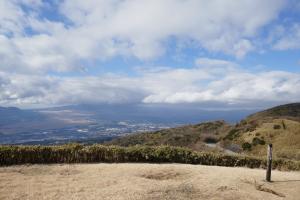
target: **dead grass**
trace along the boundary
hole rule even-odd
[[[184,199],[196,199],[201,198],[201,195],[200,190],[196,189],[192,184],[186,183],[181,184],[176,186],[167,186],[157,189],[150,190],[145,198],[147,200],[159,200],[163,199],[165,200]]]
[[[271,143],[274,145],[273,151],[273,155],[278,158],[293,159],[300,160],[300,122],[286,119],[272,119],[265,123],[261,124],[253,131],[246,132],[240,135],[237,139],[238,143],[243,144],[241,143],[247,142],[251,144],[255,137],[260,139],[266,142],[266,144]],[[252,145],[251,151],[247,152],[253,155],[260,156],[266,156],[266,145],[262,145],[256,144],[258,145]],[[280,125],[280,129],[274,129],[275,125]],[[285,128],[283,127],[283,123],[285,124]]]
[[[286,199],[298,199],[300,192],[300,172],[289,172],[273,171],[272,176],[273,182],[269,183],[263,181],[266,171],[258,169],[236,168],[210,166],[175,164],[84,164],[62,165],[56,164],[54,165],[43,165],[13,166],[0,168],[0,200],[9,200],[13,199],[18,200],[53,199],[58,200],[87,199],[91,200],[95,199],[112,200],[153,200],[182,200],[189,199],[193,200],[200,199],[267,199]]]
[[[139,176],[145,178],[149,179],[160,180],[179,179],[185,177],[186,177],[187,173],[184,173],[182,170],[180,171],[172,169],[162,169],[164,170],[152,171],[154,170],[147,171]]]
[[[281,193],[278,192],[266,187],[264,187],[264,184],[257,184],[255,181],[255,185],[254,183],[256,189],[260,191],[266,192],[276,195],[280,197],[285,197],[285,195]]]

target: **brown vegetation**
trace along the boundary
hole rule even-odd
[[[41,199],[71,200],[80,199],[95,200],[93,199],[110,200],[178,200],[219,199],[229,200],[234,199],[256,200],[257,199],[271,200],[282,199],[282,195],[288,200],[294,200],[298,199],[300,191],[299,185],[300,177],[299,172],[287,172],[273,171],[272,176],[273,182],[269,183],[263,181],[265,173],[264,170],[253,169],[181,164],[70,164],[60,165],[56,164],[54,165],[36,165],[1,167],[0,172],[1,177],[0,182],[0,199],[6,200]]]
[[[199,124],[193,125],[189,125],[180,127],[161,130],[153,132],[139,133],[119,138],[106,143],[106,144],[113,145],[127,146],[138,145],[146,145],[151,146],[168,145],[173,146],[186,147],[190,148],[194,150],[210,150],[204,144],[204,142],[218,142],[230,128],[230,125],[223,121],[216,121],[214,122],[207,122]]]

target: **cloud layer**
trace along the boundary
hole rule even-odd
[[[117,75],[105,75],[98,77],[94,76],[84,77],[60,77],[50,76],[44,77],[28,75],[20,75],[0,73],[0,104],[27,105],[57,105],[87,103],[193,103],[198,103],[217,102],[223,105],[230,105],[234,106],[245,105],[253,106],[265,102],[292,102],[300,99],[300,74],[291,73],[282,71],[264,71],[256,72],[246,71],[242,69],[236,64],[231,62],[219,60],[214,60],[206,58],[199,58],[194,68],[187,69],[183,68],[175,69],[168,68],[152,72],[142,72],[139,76],[133,77]]]
[[[255,71],[247,70],[233,61],[212,59],[203,57],[196,60],[194,66],[185,66],[178,68],[153,66],[150,70],[141,70],[136,76],[113,74],[73,76],[67,73],[82,71],[90,62],[96,69],[99,64],[120,57],[124,59],[131,58],[144,62],[159,59],[169,52],[170,48],[183,49],[193,48],[200,52],[204,50],[208,54],[219,54],[239,60],[251,52],[263,50],[259,41],[266,41],[272,50],[300,49],[300,23],[293,22],[277,26],[272,24],[291,1],[279,0],[226,0],[150,0],[85,0],[44,1],[40,0],[0,0],[0,105],[35,106],[86,103],[196,103],[217,102],[225,105],[254,104],[261,102],[283,102],[300,101],[300,74],[281,71]],[[265,33],[265,26],[271,26],[272,33]]]
[[[191,45],[200,49],[205,49],[210,52],[219,52],[241,58],[251,51],[255,50],[256,46],[253,41],[259,34],[262,28],[277,18],[280,11],[284,8],[286,0],[244,0],[238,1],[230,0],[226,1],[220,0],[207,1],[203,0],[167,0],[163,1],[159,0],[148,1],[134,0],[118,0],[108,1],[90,0],[86,1],[76,0],[55,1],[51,4],[36,0],[25,0],[0,1],[0,57],[2,58],[1,69],[27,71],[33,72],[62,71],[75,70],[82,67],[82,61],[91,60],[107,60],[116,56],[133,57],[142,60],[154,59],[164,55],[168,48],[168,42],[173,39],[177,43],[187,47]],[[50,11],[57,17],[53,19],[42,14]]]

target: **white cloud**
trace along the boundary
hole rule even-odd
[[[286,28],[282,28],[281,35],[280,33],[279,38],[275,43],[273,47],[274,49],[279,50],[299,49],[300,49],[300,24],[296,24],[298,23],[294,24],[290,27]]]
[[[210,101],[218,102],[225,104],[257,103],[263,101],[300,101],[300,74],[280,71],[270,71],[250,72],[244,70],[234,62],[204,58],[197,59],[193,68],[157,68],[149,70],[140,70],[137,76],[132,77],[123,75],[80,76],[76,77],[60,76],[60,73],[81,69],[82,63],[108,60],[118,56],[125,57],[134,57],[143,60],[155,59],[165,54],[169,49],[170,40],[175,43],[171,48],[183,49],[188,47],[203,49],[215,55],[220,53],[242,58],[248,53],[257,49],[256,39],[260,36],[260,30],[274,21],[287,2],[283,0],[226,0],[163,0],[114,0],[110,1],[104,0],[73,0],[55,1],[55,7],[50,8],[61,15],[55,21],[43,17],[43,9],[47,9],[53,5],[41,0],[20,0],[0,1],[0,105],[30,106],[35,105],[53,105],[83,103],[129,103],[133,102],[146,103],[202,103]],[[269,44],[275,44],[274,49],[294,49],[299,48],[299,25],[295,24],[291,29],[282,28],[269,38]],[[59,74],[50,76],[49,71]],[[24,6],[29,9],[24,10]]]
[[[168,48],[168,39],[173,38],[179,43],[185,40],[190,41],[184,45],[194,44],[211,52],[220,52],[241,58],[255,49],[252,39],[256,38],[260,29],[275,19],[280,11],[284,6],[284,0],[244,0],[238,1],[230,0],[226,1],[220,0],[207,1],[203,0],[167,0],[163,1],[159,0],[148,1],[136,0],[115,0],[111,1],[101,0],[90,0],[86,1],[74,0],[56,1],[59,13],[70,21],[52,21],[40,17],[45,9],[52,5],[44,3],[40,0],[25,0],[19,1],[13,0],[11,1],[0,1],[0,34],[11,54],[0,51],[0,57],[5,57],[6,62],[0,64],[1,69],[7,69],[17,66],[24,69],[39,72],[72,70],[79,67],[81,61],[92,60],[107,60],[116,56],[135,57],[142,60],[154,59],[165,54]],[[24,11],[21,5],[31,8]],[[33,35],[27,33],[28,29],[33,31]]]
[[[65,1],[61,8],[62,13],[66,15],[75,25],[76,29],[87,30],[92,30],[92,34],[95,39],[101,40],[107,37],[112,37],[117,38],[120,42],[128,45],[126,50],[131,54],[142,59],[146,59],[158,56],[164,52],[164,47],[160,45],[169,37],[174,36],[178,38],[189,38],[195,41],[210,51],[217,51],[235,55],[240,58],[253,49],[251,41],[246,38],[254,37],[258,30],[275,18],[285,2],[280,0],[272,1],[208,1],[190,0],[186,1],[174,0],[170,0],[162,1],[158,0],[148,1],[94,1],[92,0],[87,2],[77,1]]]
[[[201,66],[208,67],[212,66],[216,67],[216,66],[220,67],[229,66],[235,66],[237,65],[233,62],[219,59],[212,59],[204,57],[200,58],[199,58],[195,61],[196,65]]]
[[[202,63],[201,66],[188,69],[181,68],[177,69],[170,69],[166,68],[160,71],[149,71],[141,72],[140,76],[131,77],[124,75],[112,75],[77,77],[61,77],[49,76],[43,77],[37,76],[0,73],[0,105],[15,105],[19,106],[76,104],[85,103],[195,103],[217,102],[224,105],[259,105],[263,102],[277,103],[299,101],[300,97],[300,74],[280,71],[268,71],[252,72],[241,69],[237,64],[226,61],[201,58],[196,63]],[[221,63],[228,64],[219,71]]]
[[[298,101],[300,97],[300,75],[279,71],[254,73],[236,70],[237,71],[226,72],[222,74],[223,78],[216,77],[202,82],[197,79],[192,80],[190,83],[177,88],[177,90],[170,90],[165,92],[153,91],[151,95],[147,96],[143,101],[147,103],[198,103],[210,101],[214,101],[227,104],[234,103],[238,105],[241,103],[248,103],[259,104],[260,101],[270,101],[268,102],[277,101]],[[198,69],[199,74],[203,73],[203,70]],[[185,78],[190,81],[190,76]],[[210,71],[206,71],[206,73],[210,73]],[[213,72],[209,75],[213,76]]]
[[[22,32],[23,26],[24,20],[23,22],[24,13],[20,7],[19,7],[11,1],[6,1],[2,0],[1,2],[0,0],[0,34],[10,34],[17,33],[15,34]]]
[[[42,0],[1,0],[0,3],[0,34],[5,34],[14,36],[19,35],[23,35],[24,31],[24,28],[28,25],[28,21],[27,20],[29,16],[34,14],[36,10],[43,6],[43,4]],[[25,7],[30,8],[32,12],[28,13],[24,12],[22,6]]]

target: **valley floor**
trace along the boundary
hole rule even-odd
[[[300,172],[287,172],[273,171],[272,177],[273,183],[264,183],[265,171],[260,169],[235,168],[231,168],[212,166],[190,165],[178,164],[75,164],[69,165],[65,164],[63,165],[38,165],[3,167],[0,168],[0,200],[17,199],[24,200],[44,199],[67,200],[71,199],[90,200],[94,199],[109,200],[153,200],[168,199],[172,200],[181,199],[270,199],[299,199],[300,191]]]

